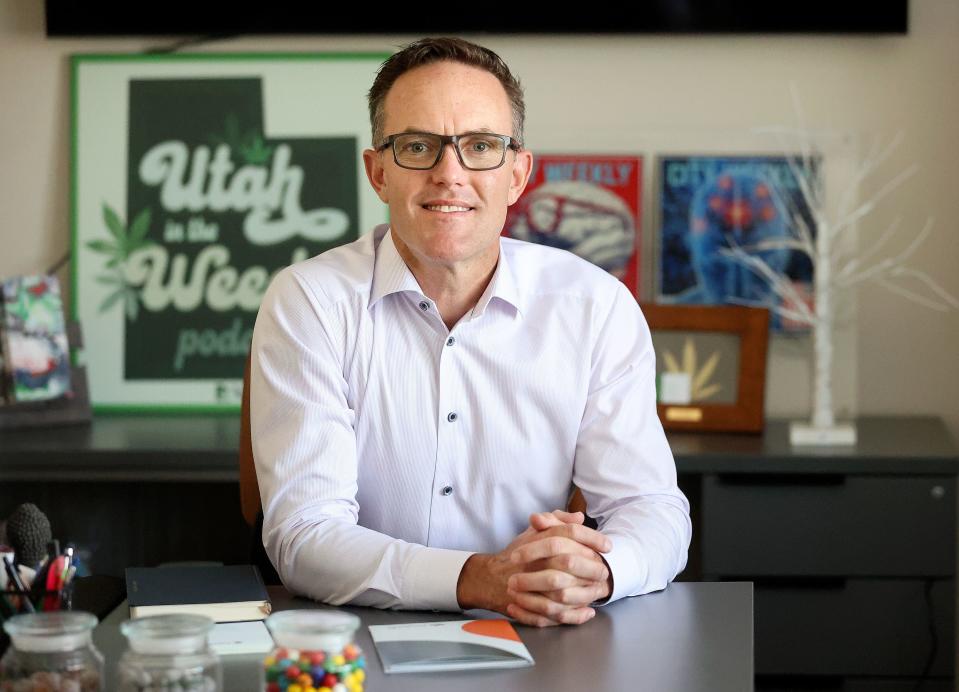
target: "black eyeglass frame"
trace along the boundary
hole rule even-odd
[[[504,165],[507,150],[522,151],[522,144],[511,136],[481,131],[475,131],[454,135],[444,135],[428,132],[405,132],[389,135],[381,145],[374,149],[380,153],[388,147],[392,148],[394,161],[396,165],[408,170],[430,170],[438,164],[444,154],[447,144],[452,143],[458,160],[465,170],[482,171],[494,170]],[[466,164],[459,147],[459,139],[477,135],[483,135],[500,138],[504,141],[503,155],[500,162],[495,166],[480,168],[474,168]],[[440,139],[440,145],[438,149],[436,158],[429,167],[413,167],[404,165],[399,162],[395,147],[395,142],[398,138],[412,135],[418,135],[434,137]]]

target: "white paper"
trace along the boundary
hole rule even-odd
[[[664,372],[660,374],[660,386],[659,401],[662,404],[677,405],[687,405],[691,403],[691,376],[687,373]]]
[[[209,635],[209,646],[219,655],[242,654],[267,654],[273,647],[273,640],[263,621],[217,623]]]

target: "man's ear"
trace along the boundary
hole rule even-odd
[[[367,149],[363,151],[363,160],[368,180],[378,196],[384,203],[388,203],[388,195],[387,186],[384,173],[385,173],[380,154],[372,149]]]
[[[512,205],[517,201],[523,192],[528,182],[532,170],[533,156],[530,151],[524,149],[517,152],[513,162],[511,178],[508,194],[507,204]]]

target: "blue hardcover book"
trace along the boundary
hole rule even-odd
[[[253,565],[233,565],[229,566],[178,566],[147,568],[143,567],[130,567],[126,569],[127,598],[131,618],[165,614],[181,613],[205,615],[220,623],[259,620],[265,619],[271,610],[269,597],[258,570]]]

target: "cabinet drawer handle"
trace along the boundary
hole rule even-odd
[[[770,473],[760,474],[753,473],[739,474],[720,473],[716,477],[720,484],[731,486],[801,486],[813,487],[834,486],[845,484],[846,476],[842,474],[774,474]]]
[[[755,588],[774,589],[832,590],[841,590],[846,587],[847,579],[842,577],[765,577],[752,579]]]

